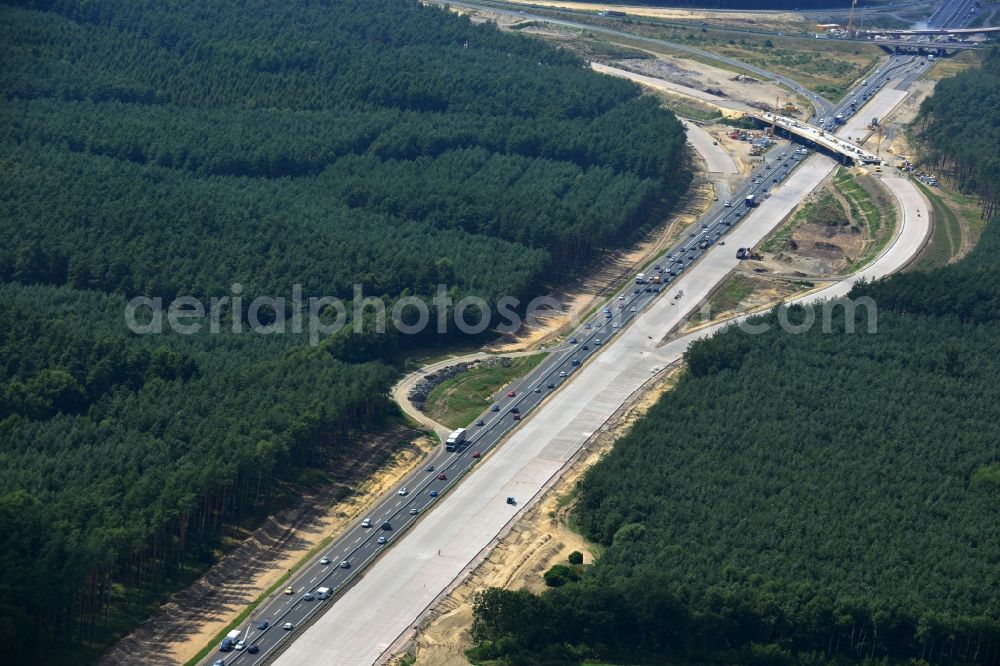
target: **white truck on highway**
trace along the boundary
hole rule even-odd
[[[745,202],[746,207],[751,208],[756,204],[756,195],[752,194],[746,197]]]
[[[316,589],[315,594],[316,598],[321,600],[329,598],[331,591],[330,587],[320,587]]]
[[[219,651],[226,652],[233,650],[236,646],[236,644],[240,639],[242,631],[238,629],[235,629],[228,632],[226,636],[222,641]]]
[[[447,439],[445,445],[446,451],[456,451],[458,447],[466,440],[466,428],[459,428],[452,432]]]
[[[646,281],[646,275],[643,273],[638,273],[635,279],[635,283],[638,284],[644,284]]]

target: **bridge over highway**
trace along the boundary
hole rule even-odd
[[[784,130],[790,134],[797,136],[810,142],[816,146],[839,156],[843,159],[852,162],[859,162],[865,164],[877,163],[881,161],[877,156],[862,149],[848,141],[833,134],[819,127],[788,117],[765,111],[751,111],[744,114],[767,124]]]

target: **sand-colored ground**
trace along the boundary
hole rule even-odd
[[[887,161],[893,162],[898,158],[904,158],[911,159],[914,155],[914,151],[905,132],[895,128],[899,126],[903,126],[911,122],[917,116],[921,104],[933,91],[937,81],[928,79],[923,79],[913,83],[909,89],[910,94],[895,108],[885,123],[890,127],[889,135],[883,139],[884,146],[882,151]]]
[[[636,16],[644,16],[668,20],[689,21],[717,21],[721,18],[729,26],[754,26],[779,25],[785,27],[804,24],[803,18],[794,12],[764,11],[747,12],[743,11],[724,11],[691,10],[638,5],[636,6],[555,0],[510,0],[510,2],[530,6],[557,8],[598,12],[610,10]]]
[[[690,58],[661,53],[653,49],[640,49],[653,57],[646,59],[620,59],[609,64],[708,93],[739,105],[773,107],[777,99],[782,105],[789,101],[800,106],[804,105],[791,92],[769,80],[762,80],[708,64]],[[720,108],[724,112],[735,107],[731,103]]]
[[[554,564],[565,563],[570,552],[583,552],[585,565],[594,561],[594,547],[568,527],[568,516],[573,506],[573,491],[578,480],[658,399],[662,394],[676,383],[680,370],[676,368],[621,411],[606,430],[596,433],[578,460],[543,497],[538,503],[527,511],[503,541],[464,582],[438,603],[405,653],[415,657],[418,666],[467,666],[464,650],[471,646],[468,632],[472,619],[472,605],[475,593],[488,587],[501,587],[539,592],[545,588],[542,574]]]
[[[317,494],[304,497],[298,506],[272,517],[196,582],[177,593],[150,618],[117,644],[99,660],[98,664],[178,664],[190,660],[266,590],[294,568],[326,539],[337,534],[368,510],[373,503],[420,463],[436,442],[420,436],[400,448],[400,442],[414,437],[414,430],[398,428],[369,438],[352,453],[353,459],[334,461],[340,477],[351,480],[322,488]],[[334,502],[346,487],[353,491],[346,499]],[[357,456],[357,449],[365,448],[365,455]],[[387,454],[388,460],[376,468]]]

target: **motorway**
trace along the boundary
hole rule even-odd
[[[296,626],[309,619],[321,608],[331,604],[314,598],[316,588],[329,586],[335,596],[352,584],[363,569],[384,552],[436,502],[441,501],[464,475],[518,423],[580,370],[584,362],[596,354],[656,298],[704,254],[705,249],[723,238],[748,211],[744,199],[751,194],[761,198],[773,182],[781,182],[802,159],[802,155],[787,149],[754,172],[735,192],[731,208],[720,201],[706,218],[691,227],[688,237],[659,259],[663,284],[640,284],[625,289],[603,310],[586,319],[568,344],[550,351],[550,355],[513,389],[514,395],[503,398],[472,427],[470,442],[459,451],[447,452],[441,448],[426,461],[426,468],[408,477],[368,513],[372,527],[362,527],[360,520],[322,554],[331,561],[323,565],[319,559],[303,568],[290,585],[292,594],[279,593],[255,611],[243,629],[242,639],[247,647],[255,646],[259,652],[236,651],[225,660],[226,665],[263,663],[277,647],[284,645]],[[266,618],[269,627],[260,631],[256,625]],[[282,628],[288,622],[293,627]]]
[[[938,10],[934,12],[927,22],[928,26],[932,28],[956,28],[964,26],[968,23],[971,17],[969,16],[970,10],[974,8],[975,3],[974,0],[952,0],[954,1],[942,3]]]
[[[461,577],[529,499],[548,483],[594,431],[610,418],[623,401],[674,358],[656,345],[664,332],[674,327],[696,302],[733,269],[736,246],[752,247],[770,232],[836,165],[821,154],[805,159],[795,151],[774,149],[767,156],[767,164],[758,168],[733,194],[731,209],[720,202],[690,228],[690,235],[655,262],[662,268],[663,285],[631,285],[580,326],[573,342],[552,351],[547,359],[514,387],[514,395],[503,399],[473,427],[470,444],[456,452],[437,451],[427,462],[428,467],[409,476],[369,512],[373,528],[354,524],[323,553],[332,561],[328,566],[315,561],[303,567],[290,584],[293,594],[276,594],[254,612],[243,628],[244,643],[257,649],[209,656],[207,663],[223,657],[226,664],[259,664],[276,657],[281,664],[322,663],[367,664],[376,662],[438,595]],[[907,74],[921,63],[913,56],[894,56],[857,94],[875,93],[887,79]],[[320,586],[334,589],[334,600],[305,599]],[[763,200],[760,206],[749,210],[743,201],[750,193]],[[494,448],[524,416],[525,422],[502,447]],[[849,98],[828,112],[851,114]],[[468,474],[471,470],[488,461],[490,473]],[[545,419],[531,413],[546,398]],[[268,629],[256,629],[262,619],[268,619]],[[505,504],[506,496],[516,497],[516,505]],[[871,104],[885,104],[882,93]],[[684,274],[698,260],[697,272]],[[315,625],[302,632],[295,630],[308,623]],[[715,247],[727,239],[729,248]],[[707,240],[708,250],[697,246]]]
[[[837,165],[823,155],[813,155],[730,235],[730,247],[717,247],[704,258],[697,272],[681,277],[608,347],[578,371],[579,375],[550,398],[544,409],[528,419],[503,445],[491,452],[482,469],[468,476],[436,511],[430,512],[351,589],[278,657],[277,664],[342,664],[351,666],[376,663],[385,658],[410,634],[414,621],[446,590],[463,579],[489,551],[492,541],[513,523],[521,506],[508,506],[503,499],[512,495],[522,502],[546,487],[596,431],[610,419],[625,400],[683,352],[689,340],[660,343],[661,337],[681,323],[686,313],[737,265],[731,248],[737,244],[752,246],[768,235],[797,204],[804,193],[813,190]],[[903,230],[909,222],[912,203],[904,211]],[[916,241],[906,245],[920,247]]]

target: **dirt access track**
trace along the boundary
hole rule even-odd
[[[716,19],[723,17],[728,25],[779,26],[800,25],[804,23],[801,16],[793,12],[774,10],[747,11],[741,10],[695,10],[637,5],[604,4],[596,3],[564,1],[560,0],[506,0],[511,4],[522,4],[528,7],[543,7],[592,12],[613,11],[635,16],[642,16],[661,19],[687,21],[700,21]]]

